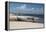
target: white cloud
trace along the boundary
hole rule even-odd
[[[25,4],[19,7],[16,7],[16,11],[17,13],[21,13],[32,14],[43,14],[43,8],[37,9],[39,8],[26,8],[26,5]]]
[[[34,9],[33,7],[32,9]]]
[[[26,4],[23,5],[19,8],[24,9],[26,8]]]

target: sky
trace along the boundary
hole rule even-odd
[[[20,3],[14,2],[10,2],[8,6],[10,8],[7,8],[11,11],[9,12],[17,13],[15,12],[20,13],[31,14],[43,14],[43,10],[44,6],[43,4],[31,3]]]

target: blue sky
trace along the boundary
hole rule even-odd
[[[10,5],[9,4],[10,9],[8,8],[10,11],[16,13],[16,11],[20,12],[21,13],[32,14],[43,14],[43,11],[44,5],[42,4],[30,3],[29,4],[25,3],[20,3],[13,2],[9,3]]]

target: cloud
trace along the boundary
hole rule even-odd
[[[16,8],[17,13],[21,13],[30,14],[43,14],[43,8],[38,9],[34,10],[35,8],[30,9],[26,8],[22,8],[18,7],[19,8]]]
[[[32,9],[34,9],[33,7]]]
[[[23,5],[19,8],[24,9],[26,8],[26,4]]]
[[[33,8],[35,7],[30,8],[26,8],[26,4],[24,4],[18,7],[16,7],[16,11],[13,12],[18,13],[30,14],[43,14],[43,7],[39,9],[40,8]]]

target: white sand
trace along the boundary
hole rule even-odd
[[[19,21],[21,22],[15,21],[10,21],[10,29],[16,29],[27,28],[42,28],[43,26],[43,24],[42,23],[38,23],[28,22],[23,22]]]
[[[16,29],[27,28],[42,28],[43,27],[43,23],[37,23],[29,22],[25,22],[21,21],[23,22],[19,21],[21,22],[17,21],[10,21],[10,28],[8,29]],[[17,17],[12,15],[10,18],[11,19],[15,18]]]

